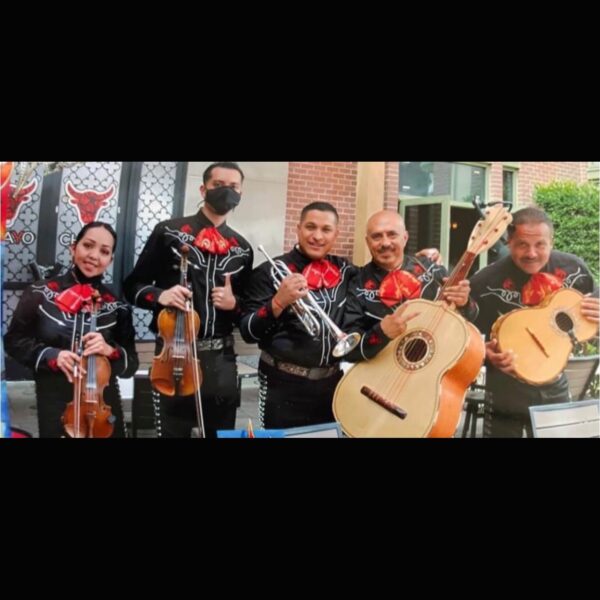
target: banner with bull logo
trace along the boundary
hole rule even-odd
[[[153,228],[159,221],[174,216],[175,185],[181,163],[167,162],[124,163],[118,162],[71,162],[67,163],[2,163],[4,176],[2,210],[6,227],[2,232],[2,238],[5,242],[5,288],[2,298],[4,310],[2,326],[4,332],[23,290],[35,278],[48,276],[68,267],[71,262],[69,247],[82,227],[91,221],[100,220],[107,222],[121,232],[117,253],[105,276],[105,282],[118,284],[135,262]],[[148,327],[150,314],[146,311],[136,311],[134,316],[138,339],[150,338]],[[182,166],[181,177],[186,177]]]
[[[63,170],[60,196],[57,211],[56,244],[56,261],[65,265],[69,265],[71,261],[69,249],[80,229],[90,222],[100,220],[111,224],[115,229],[118,215],[118,208],[117,203],[123,165],[118,162],[103,163],[85,162]],[[114,264],[111,264],[105,276],[105,281],[110,283],[113,279],[113,270]]]

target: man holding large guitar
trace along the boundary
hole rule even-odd
[[[385,347],[391,339],[395,339],[405,331],[407,322],[416,316],[409,310],[400,309],[405,301],[420,298],[434,301],[448,274],[445,267],[422,256],[408,256],[404,252],[409,237],[401,215],[391,210],[382,210],[372,215],[367,224],[366,241],[373,261],[363,267],[350,285],[343,326],[343,331],[357,331],[362,334],[361,343],[345,359],[351,362],[371,359]],[[475,317],[475,304],[469,302],[470,286],[468,280],[463,280],[454,286],[450,286],[444,290],[444,299],[458,307],[465,318]]]
[[[445,268],[428,260],[403,254],[408,238],[402,217],[393,211],[381,211],[372,216],[368,223],[366,240],[374,261],[364,267],[350,285],[344,323],[345,331],[356,331],[360,336],[360,344],[347,358],[358,362],[346,374],[336,389],[333,402],[334,414],[348,436],[355,437],[452,437],[458,424],[466,390],[481,368],[485,352],[479,331],[463,317],[475,317],[476,306],[469,299],[470,286],[466,276],[477,254],[500,236],[509,217],[502,211],[493,211],[475,228],[467,251],[449,277]]]
[[[534,207],[529,207],[513,213],[513,223],[508,227],[510,255],[479,271],[471,280],[472,295],[478,305],[478,313],[475,323],[488,340],[486,344],[487,388],[491,399],[490,408],[486,416],[485,435],[491,437],[522,437],[522,431],[525,426],[528,436],[532,435],[528,406],[569,401],[568,381],[563,372],[555,381],[536,387],[515,377],[515,353],[509,348],[499,349],[497,339],[491,339],[492,327],[500,316],[516,309],[537,306],[552,293],[562,288],[572,288],[584,294],[597,294],[592,276],[584,261],[573,255],[553,250],[553,224],[543,211]],[[600,305],[597,297],[586,296],[581,302],[581,316],[597,324],[600,319]]]

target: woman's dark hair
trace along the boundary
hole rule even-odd
[[[203,176],[203,183],[206,185],[210,180],[212,175],[212,171],[216,168],[221,168],[235,170],[239,172],[241,176],[242,184],[245,177],[243,172],[237,163],[233,162],[217,162],[212,164],[204,171]]]
[[[95,221],[85,225],[80,231],[76,237],[74,245],[77,245],[85,235],[87,231],[93,228],[103,228],[109,232],[112,236],[114,241],[113,249],[113,253],[115,252],[117,244],[117,235],[115,231],[111,225],[107,223],[100,221]]]

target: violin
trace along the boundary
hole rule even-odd
[[[158,329],[158,334],[162,339],[164,344],[160,355],[154,357],[150,377],[153,387],[162,394],[166,396],[191,396],[199,391],[202,379],[199,361],[197,355],[196,341],[200,327],[200,317],[188,300],[188,311],[170,307],[163,309],[159,314],[157,323]],[[181,249],[180,276],[180,285],[188,289],[188,262],[187,255],[190,249],[184,245]]]
[[[105,356],[93,355],[83,357],[83,343],[82,338],[84,322],[83,313],[79,312],[75,319],[72,351],[82,358],[80,364],[75,370],[73,388],[73,399],[67,406],[62,418],[63,423],[66,433],[73,438],[107,438],[112,436],[115,419],[110,406],[105,403],[103,398],[104,388],[108,385],[111,374],[111,368],[109,360]],[[98,291],[94,291],[91,302],[90,332],[96,332],[98,308],[100,295]],[[80,315],[81,331],[77,331],[77,322]],[[85,383],[83,374],[85,370]]]

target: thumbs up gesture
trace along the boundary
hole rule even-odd
[[[220,310],[229,311],[234,310],[237,302],[232,290],[231,281],[231,274],[225,274],[225,283],[223,287],[214,287],[211,293],[213,305]]]

